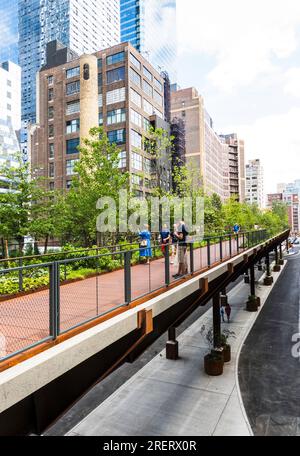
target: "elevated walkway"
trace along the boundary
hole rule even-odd
[[[175,283],[147,295],[139,300],[133,301],[105,317],[100,317],[78,327],[74,332],[60,335],[43,349],[19,360],[18,364],[12,364],[0,373],[0,435],[12,435],[31,432],[40,433],[89,388],[104,378],[124,362],[133,360],[158,337],[169,329],[183,321],[199,306],[203,306],[249,269],[254,270],[254,265],[275,249],[278,255],[278,249],[288,236],[288,231],[255,245],[232,257],[193,273]]]
[[[249,291],[246,284],[240,282],[227,296],[232,308],[231,323],[222,323],[222,329],[228,328],[235,333],[230,339],[232,351],[232,361],[224,369],[224,374],[220,377],[210,377],[204,373],[203,358],[208,349],[201,331],[202,326],[209,328],[213,325],[211,308],[178,338],[179,344],[180,358],[176,361],[167,360],[165,350],[143,368],[69,432],[67,436],[219,436],[251,436],[252,432],[241,399],[237,377],[239,354],[244,341],[260,313],[246,313],[245,304]],[[261,298],[261,308],[262,308],[272,288],[267,288],[262,285],[262,278],[256,294]],[[274,273],[274,285],[280,274]]]

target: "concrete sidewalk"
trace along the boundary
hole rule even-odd
[[[232,308],[231,323],[222,323],[222,329],[228,328],[236,334],[229,340],[232,350],[232,361],[224,366],[224,374],[219,377],[210,377],[205,374],[203,366],[203,358],[209,349],[200,331],[203,324],[207,328],[212,327],[212,310],[211,308],[178,338],[180,359],[176,361],[166,360],[164,350],[92,412],[66,435],[103,436],[203,436],[218,435],[251,436],[252,432],[241,400],[237,377],[237,367],[240,350],[259,313],[248,313],[245,309],[245,302],[249,294],[249,285],[240,282],[228,295],[230,304]],[[272,288],[258,285],[256,294],[261,297],[262,307]],[[275,283],[280,273],[273,273]]]

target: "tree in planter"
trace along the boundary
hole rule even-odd
[[[70,238],[72,238],[86,246],[95,244],[97,236],[96,227],[96,222],[99,212],[96,207],[98,199],[106,196],[114,199],[118,208],[119,191],[123,189],[128,189],[128,173],[119,171],[119,158],[120,150],[113,142],[112,145],[102,127],[95,127],[90,130],[90,137],[83,140],[83,145],[78,148],[80,155],[79,161],[75,166],[75,170],[76,174],[73,179],[71,188],[68,193],[57,197],[56,205],[59,216],[57,233],[62,237],[66,232]]]
[[[5,165],[0,168],[0,175],[5,178],[8,183],[8,191],[5,193],[0,193],[0,237],[6,241],[10,238],[16,240],[19,245],[19,254],[22,255],[24,243],[24,237],[30,233],[30,224],[33,217],[32,214],[34,209],[36,219],[40,216],[43,205],[38,202],[45,202],[47,196],[44,188],[41,184],[42,178],[37,178],[31,174],[30,163],[23,163],[21,154],[16,154],[17,166],[11,166]]]
[[[229,344],[228,343],[229,338],[231,337],[235,338],[235,332],[228,329],[224,329],[221,335],[221,345],[223,348],[223,354],[224,362],[229,362],[231,359],[231,348]]]
[[[204,339],[210,350],[210,352],[204,356],[204,367],[206,374],[213,376],[218,376],[223,374],[223,367],[224,361],[223,352],[223,348],[218,348],[214,347],[214,341],[213,330],[212,328],[206,329],[205,325],[203,325],[200,330],[200,334],[204,337]]]

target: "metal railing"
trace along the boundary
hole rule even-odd
[[[184,277],[190,276],[231,258],[253,246],[259,244],[268,238],[267,230],[256,230],[242,233],[208,237],[202,240],[195,239],[184,244],[165,245],[163,250],[155,243],[151,245],[152,262],[141,264],[144,247],[57,260],[33,265],[21,265],[0,270],[0,360],[6,359],[48,340],[55,339],[60,335],[110,312],[117,308],[128,305],[133,301],[166,287]],[[184,260],[187,270],[178,277],[175,253],[176,249]]]

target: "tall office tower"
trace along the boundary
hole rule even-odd
[[[257,204],[260,208],[264,208],[264,183],[263,168],[259,159],[251,160],[246,164],[246,190],[245,201],[250,204]]]
[[[128,41],[151,62],[157,71],[167,71],[170,77],[171,82],[176,82],[177,54],[176,23],[176,0],[120,0],[121,10],[121,42]]]
[[[45,64],[47,43],[56,39],[80,55],[93,52],[120,43],[120,17],[119,0],[19,0],[19,63],[22,69],[22,121],[36,123],[36,73]]]
[[[7,164],[17,166],[16,153],[20,151],[18,137],[19,132],[21,125],[21,117],[20,113],[21,109],[20,102],[21,80],[21,70],[19,66],[9,61],[0,64],[0,165],[4,165]],[[0,177],[0,192],[4,192],[8,187],[9,183]]]
[[[224,135],[220,135],[221,140],[228,146],[229,173],[230,196],[235,196],[240,202],[244,202],[245,198],[245,160],[244,141],[238,138],[237,134],[233,133],[233,134]]]
[[[18,0],[0,0],[0,62],[6,61],[10,61],[16,64],[18,63]]]
[[[203,97],[199,94],[195,88],[187,88],[171,92],[171,114],[172,118],[176,117],[183,120],[185,127],[186,138],[185,151],[185,155],[187,167],[191,170],[194,182],[197,187],[201,186],[207,194],[217,193],[224,201],[228,195],[224,186],[223,166],[224,154],[224,147],[222,142],[214,130],[212,119],[205,110]]]
[[[138,52],[134,47],[126,42],[89,55],[84,55],[71,61],[57,63],[59,60],[51,50],[53,47],[51,42],[48,46],[49,59],[38,75],[39,96],[38,125],[32,136],[32,167],[40,170],[42,176],[49,178],[49,189],[69,189],[75,172],[74,167],[79,158],[78,147],[83,138],[87,137],[91,127],[102,125],[111,143],[115,143],[119,149],[119,168],[130,173],[131,188],[136,196],[148,195],[158,186],[167,190],[171,189],[171,165],[168,152],[162,151],[157,161],[142,138],[148,138],[150,125],[168,130],[169,126],[164,119],[164,80],[160,75]],[[57,52],[61,54],[63,50],[59,48]]]

